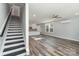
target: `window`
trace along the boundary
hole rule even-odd
[[[47,23],[49,24],[45,24],[45,32],[53,32],[53,23]]]
[[[53,24],[51,22],[50,27],[50,32],[53,32]]]
[[[45,32],[49,32],[49,24],[45,24]]]

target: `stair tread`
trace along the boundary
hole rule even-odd
[[[15,38],[8,38],[5,40],[14,40],[19,39],[23,39],[23,37],[17,37]]]
[[[8,31],[7,34],[11,34],[9,35],[14,34],[23,34],[22,31],[23,30],[18,30],[20,31]],[[8,32],[9,32],[10,33],[8,33]]]
[[[4,48],[7,48],[20,45],[24,44],[24,42],[16,44],[14,44],[5,46]]]
[[[20,33],[16,35],[12,34],[14,35],[7,35],[6,38],[14,38],[19,37],[23,37],[23,34],[20,34]]]
[[[25,45],[23,44],[21,45],[15,46],[7,48],[5,48],[3,52],[9,51],[12,50],[19,48],[25,47]]]
[[[23,37],[23,35],[19,35],[21,36],[9,36],[5,38],[8,39],[14,39],[12,38],[16,39],[19,39]]]
[[[25,56],[26,54],[27,53],[23,53],[18,55],[16,56]]]
[[[10,30],[21,30],[23,29],[19,29],[15,28],[17,29],[7,29]]]
[[[24,39],[21,39],[17,40],[10,40],[6,41],[6,43],[13,42],[15,42],[23,40]]]
[[[5,47],[6,45],[17,44],[25,41],[24,40],[13,42],[5,43]]]
[[[4,56],[15,56],[22,53],[26,52],[25,48],[21,48],[11,51],[3,53]]]
[[[9,28],[22,28],[17,26],[15,27],[10,27],[12,26],[8,27]]]
[[[14,36],[22,36],[24,34],[11,34],[7,35],[7,37]]]

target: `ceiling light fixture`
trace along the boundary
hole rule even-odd
[[[33,17],[36,17],[36,14],[33,14]]]
[[[75,15],[79,15],[79,13],[75,13]]]

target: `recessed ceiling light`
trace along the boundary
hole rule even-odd
[[[33,17],[36,17],[36,14],[33,14]]]

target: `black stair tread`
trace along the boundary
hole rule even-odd
[[[7,24],[19,24],[19,21],[12,21],[12,20]]]
[[[16,26],[18,27],[7,27],[10,28],[22,28],[20,27]]]
[[[16,49],[21,48],[26,46],[23,44],[21,45],[15,46],[7,48],[5,48],[3,52],[5,52]]]
[[[11,25],[11,24],[7,26],[12,27],[14,26],[15,28],[17,26],[18,27],[22,25],[15,25],[17,24],[13,25]]]
[[[9,31],[6,33],[22,33],[22,31],[11,32]]]
[[[7,29],[10,30],[23,30],[21,29]]]
[[[23,53],[27,51],[24,49],[23,50],[17,51],[9,54],[3,55],[6,56],[15,56]]]
[[[16,22],[12,21],[9,23],[7,24],[14,24],[12,25],[16,24],[19,24],[19,21],[14,21]]]
[[[14,36],[20,36],[24,34],[9,34],[11,35],[7,35],[7,37]]]
[[[15,38],[7,38],[6,41],[11,40],[22,39],[24,38],[22,37],[17,37]]]
[[[8,45],[20,43],[24,42],[24,40],[20,40],[20,41],[13,42],[5,43],[5,46]]]
[[[19,27],[21,25],[11,24],[7,25],[10,26],[18,26]]]
[[[23,28],[20,26],[8,26],[8,28]]]

